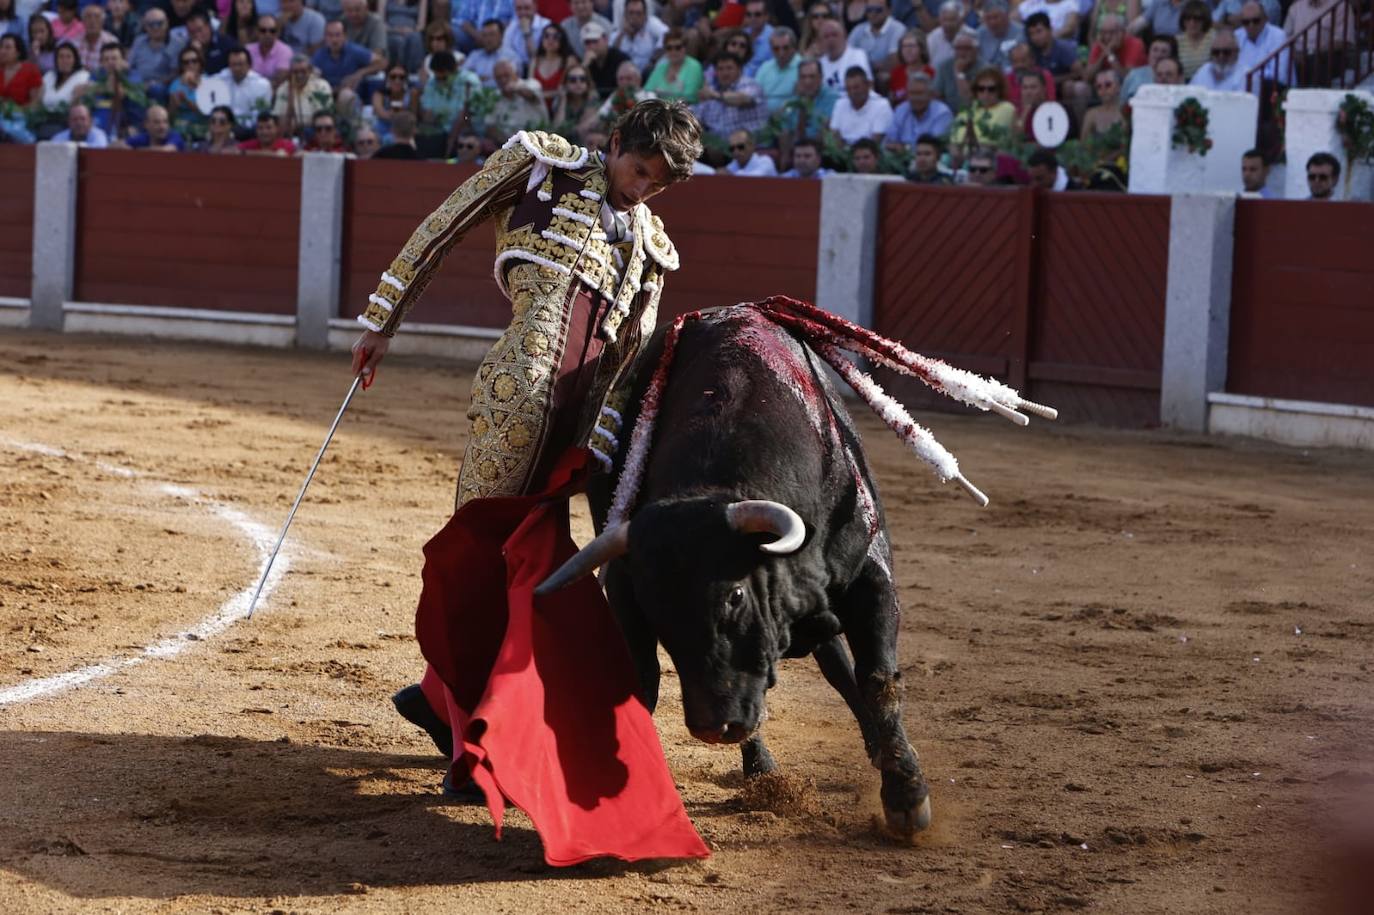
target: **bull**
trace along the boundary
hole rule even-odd
[[[881,800],[889,830],[909,836],[931,822],[929,788],[902,722],[902,684],[896,652],[900,611],[885,517],[855,426],[816,352],[751,306],[742,305],[703,313],[673,336],[672,369],[657,399],[652,446],[642,469],[634,508],[624,521],[609,524],[615,482],[625,472],[630,435],[621,435],[610,474],[594,477],[587,491],[598,536],[539,587],[544,594],[604,566],[603,585],[631,653],[649,710],[657,704],[660,676],[657,646],[661,641],[679,673],[686,728],[700,741],[741,744],[743,770],[748,777],[777,769],[762,732],[766,691],[776,684],[778,662],[810,654],[856,718],[867,756],[881,773]],[[623,429],[634,429],[666,342],[662,329],[651,340],[631,379]]]

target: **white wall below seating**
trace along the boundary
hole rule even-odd
[[[1237,192],[1241,190],[1241,160],[1243,153],[1253,147],[1258,123],[1258,98],[1248,93],[1215,91],[1186,86],[1145,85],[1132,98],[1132,125],[1129,178],[1130,193],[1163,194]],[[1204,156],[1172,147],[1174,109],[1187,98],[1196,98],[1209,113],[1208,136],[1215,144]]]
[[[1307,199],[1309,195],[1305,167],[1308,158],[1315,153],[1324,151],[1333,154],[1341,163],[1341,176],[1334,191],[1333,200],[1374,200],[1374,169],[1367,164],[1357,164],[1352,173],[1336,125],[1337,112],[1346,95],[1353,94],[1374,106],[1374,93],[1363,91],[1308,89],[1293,89],[1287,95],[1285,105],[1285,146],[1289,165],[1285,180],[1284,196],[1288,199]]]

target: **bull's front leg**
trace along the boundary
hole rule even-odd
[[[914,748],[906,736],[901,714],[903,686],[897,664],[896,643],[900,612],[895,589],[883,565],[870,558],[862,574],[846,595],[845,634],[852,651],[861,700],[869,716],[876,744],[870,760],[881,773],[881,798],[888,829],[906,838],[928,826],[932,818],[929,791]]]

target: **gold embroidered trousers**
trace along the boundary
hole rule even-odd
[[[525,495],[542,486],[554,463],[566,448],[583,444],[614,375],[619,347],[607,345],[595,331],[612,303],[582,283],[567,284],[567,278],[551,267],[520,261],[509,269],[506,279],[512,306],[512,321],[477,369],[471,394],[469,438],[459,476],[455,508],[474,498]]]

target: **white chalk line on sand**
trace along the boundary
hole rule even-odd
[[[275,539],[275,531],[232,506],[204,497],[194,489],[174,484],[149,481],[155,490],[165,495],[208,508],[210,513],[230,524],[250,541],[258,555],[257,571],[250,583],[223,603],[217,611],[190,628],[145,647],[135,654],[115,657],[56,675],[28,680],[0,690],[0,707],[32,701],[84,685],[148,661],[172,658],[199,642],[214,637],[247,615],[257,581],[262,575]],[[0,437],[0,446],[49,456],[88,461],[104,473],[125,478],[138,479],[145,477],[141,472],[102,460],[98,460],[40,443],[19,441]],[[263,606],[290,566],[289,550],[283,548],[262,590],[259,606]]]

